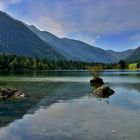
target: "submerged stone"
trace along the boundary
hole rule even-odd
[[[93,95],[97,97],[104,98],[106,98],[110,96],[115,93],[114,90],[113,91],[110,87],[106,86],[102,86],[98,88],[93,91]]]
[[[0,100],[6,100],[10,98],[18,99],[21,98],[25,97],[25,94],[20,90],[12,88],[0,88]]]

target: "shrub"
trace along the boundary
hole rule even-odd
[[[99,77],[100,75],[101,70],[102,72],[102,66],[101,65],[98,65],[94,66],[88,67],[88,69],[91,74],[95,79]]]

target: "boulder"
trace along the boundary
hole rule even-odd
[[[100,98],[106,98],[110,96],[115,93],[114,90],[113,91],[110,87],[106,86],[102,85],[104,86],[102,86],[98,88],[93,91],[93,95]]]
[[[103,85],[104,83],[102,78],[96,77],[98,78],[91,79],[90,82],[91,87],[92,86],[99,87]]]
[[[25,97],[25,95],[21,90],[10,88],[0,88],[0,100],[5,100],[11,98],[17,99]]]

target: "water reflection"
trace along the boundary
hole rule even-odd
[[[76,99],[69,101],[58,103],[53,104],[48,107],[50,108],[41,108],[31,115],[26,114],[21,120],[16,121],[8,126],[0,129],[0,139],[3,140],[10,138],[12,140],[25,140],[23,139],[30,140],[30,139],[37,140],[64,140],[62,139],[71,140],[89,140],[97,139],[105,140],[103,139],[112,140],[130,140],[134,139],[138,140],[140,136],[139,131],[140,127],[140,123],[139,119],[140,117],[140,113],[137,111],[126,109],[122,107],[118,107],[117,105],[107,105],[102,103],[98,103],[94,102],[94,97],[90,100],[85,97],[84,98]],[[124,91],[129,91],[125,89]]]
[[[50,106],[55,103],[58,103],[62,101],[70,100],[80,98],[86,95],[89,88],[87,84],[83,83],[42,83],[44,82],[31,83],[25,82],[19,83],[15,82],[10,83],[10,82],[6,84],[2,83],[1,83],[3,87],[15,87],[23,90],[25,93],[27,97],[21,100],[13,100],[1,101],[0,104],[0,127],[2,127],[7,125],[15,120],[22,118],[25,114],[31,114],[35,113],[35,111],[43,107],[44,108],[46,108]]]
[[[115,83],[117,84],[113,84],[117,87],[121,87],[125,88],[129,90],[135,90],[139,92],[140,94],[140,83],[123,83],[119,84],[121,83]]]
[[[34,114],[36,110],[40,109],[41,108],[47,108],[53,104],[69,100],[77,99],[88,95],[88,92],[91,91],[90,93],[93,93],[95,89],[92,85],[91,89],[89,83],[79,82],[75,83],[71,83],[67,82],[68,83],[62,82],[57,83],[37,82],[0,82],[0,86],[3,87],[10,87],[22,89],[26,94],[27,96],[28,97],[23,100],[17,100],[13,101],[11,100],[4,102],[0,102],[0,127],[6,126],[7,125],[15,120],[22,118],[25,114]],[[117,91],[117,95],[113,96],[109,95],[105,96],[98,96],[94,94],[91,94],[97,101],[102,102],[109,104],[111,99],[113,99],[114,103],[118,104],[118,101],[120,105],[127,106],[130,108],[139,108],[139,105],[137,106],[129,101],[127,96],[129,94],[122,94],[127,92],[122,90],[124,88],[128,90],[128,91],[135,90],[139,92],[140,92],[140,88],[139,83],[120,83],[116,82],[118,83],[112,83],[110,84],[111,88],[112,88]],[[118,86],[119,90],[115,88],[117,88]],[[124,97],[122,96],[127,95]]]
[[[94,140],[92,139],[123,140],[123,139],[130,140],[134,139],[138,140],[140,138],[140,134],[138,130],[140,129],[140,90],[140,86],[139,72],[137,75],[128,73],[123,75],[119,71],[119,75],[111,74],[107,73],[102,76],[106,83],[108,81],[110,82],[109,86],[116,92],[113,96],[109,96],[105,98],[98,98],[90,94],[90,97],[88,92],[95,89],[90,87],[89,80],[92,78],[85,74],[84,76],[77,72],[78,76],[76,78],[76,71],[74,77],[71,78],[72,74],[70,71],[70,77],[67,76],[63,75],[59,82],[53,82],[56,80],[55,77],[49,77],[52,82],[40,81],[30,82],[26,80],[18,82],[15,81],[3,82],[1,78],[0,86],[5,87],[10,87],[22,89],[28,97],[23,100],[14,100],[16,101],[9,100],[5,102],[0,102],[0,140],[10,139],[13,140],[47,140],[60,140],[64,139],[71,140]],[[42,79],[46,77],[42,73]],[[62,79],[68,81],[66,82],[62,82]],[[34,75],[34,78],[39,78]],[[16,75],[15,79],[19,77]],[[11,79],[14,77],[12,75]]]

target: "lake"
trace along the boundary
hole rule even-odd
[[[104,99],[94,97],[92,93],[92,89],[89,82],[92,77],[87,71],[50,71],[28,72],[0,73],[0,87],[11,87],[21,89],[26,94],[26,98],[19,100],[9,100],[0,102],[0,140],[71,140],[140,140],[140,71],[126,71],[128,70],[121,71],[111,70],[109,71],[105,71],[101,73],[101,77],[103,78],[106,83],[105,84],[110,86],[115,92],[112,96]]]

